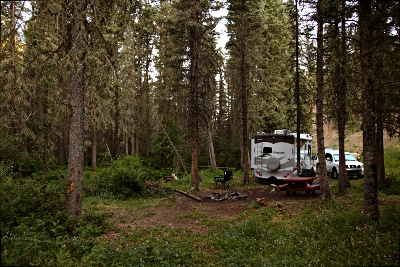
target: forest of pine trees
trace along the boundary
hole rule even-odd
[[[376,206],[376,182],[385,183],[383,167],[383,132],[396,137],[400,130],[400,38],[399,1],[318,0],[314,1],[245,0],[53,0],[49,1],[1,1],[1,10],[0,161],[10,163],[21,176],[62,164],[69,164],[68,192],[83,181],[83,166],[97,167],[98,163],[124,155],[137,154],[156,168],[170,168],[182,172],[192,172],[192,189],[198,189],[201,179],[198,174],[198,166],[226,166],[244,169],[244,183],[249,182],[248,139],[256,132],[283,129],[312,133],[313,125],[317,122],[317,131],[328,121],[336,124],[339,134],[339,148],[343,150],[346,132],[362,130],[364,134],[363,147],[365,169],[366,207]],[[224,49],[217,48],[218,34],[216,27],[221,18],[215,15],[220,8],[228,9],[226,29],[229,39]],[[300,126],[296,125],[297,104],[301,108]],[[346,187],[345,177],[340,177],[339,188],[344,191]],[[299,68],[296,68],[296,37],[298,41]],[[320,130],[317,145],[323,145],[323,134]],[[296,83],[299,84],[299,104],[296,100]],[[71,194],[72,201],[81,198]],[[296,13],[299,27],[296,31]]]

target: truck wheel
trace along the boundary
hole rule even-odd
[[[338,179],[338,173],[336,169],[337,168],[333,168],[332,170],[331,177],[335,179]]]

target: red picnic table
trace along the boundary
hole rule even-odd
[[[285,191],[289,195],[293,193],[293,192],[302,191],[306,192],[308,194],[313,193],[311,194],[315,195],[315,190],[319,190],[321,186],[317,185],[313,185],[313,181],[317,178],[315,177],[292,177],[290,178],[286,178],[285,181],[287,183],[277,186],[275,186],[276,189],[280,189],[281,191]]]

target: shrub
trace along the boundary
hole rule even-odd
[[[65,164],[65,166],[61,166],[57,168],[48,170],[46,171],[40,171],[36,172],[29,176],[29,178],[35,179],[39,181],[39,180],[48,181],[58,181],[56,180],[63,181],[67,181],[68,173],[68,168]]]
[[[13,162],[19,159],[20,155],[20,153],[14,144],[16,142],[16,138],[10,135],[9,136],[5,130],[4,130],[2,125],[0,125],[0,162]]]
[[[5,227],[12,227],[26,221],[33,221],[38,218],[42,218],[52,214],[56,214],[59,212],[64,210],[64,182],[58,181],[50,183],[43,181],[39,181],[31,179],[14,179],[10,178],[2,181],[0,188],[1,205],[0,210],[2,215],[0,221]]]
[[[37,174],[28,178],[20,178],[16,179],[9,177],[2,179],[0,185],[0,195],[1,203],[0,207],[1,243],[1,265],[16,265],[29,266],[33,265],[44,266],[70,265],[75,266],[74,262],[79,262],[82,256],[90,252],[94,244],[93,237],[98,236],[106,231],[105,214],[96,214],[90,213],[77,217],[68,217],[64,209],[66,185],[64,177],[56,178],[65,174],[55,172],[42,177]]]
[[[105,167],[99,171],[94,182],[96,191],[91,193],[99,194],[105,196],[112,196],[121,199],[126,199],[131,197],[138,193],[142,193],[146,189],[145,184],[145,180],[148,176],[146,169],[142,165],[139,158],[136,156],[127,156],[114,161],[110,167]]]
[[[6,179],[7,179],[11,178],[15,176],[15,173],[13,173],[13,167],[12,165],[1,162],[0,163],[0,182]]]

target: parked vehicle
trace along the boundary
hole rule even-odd
[[[297,172],[297,133],[292,133],[288,130],[275,130],[274,133],[257,133],[251,140],[251,167],[254,177],[265,182],[276,183],[283,182],[284,179],[299,175]],[[301,155],[300,158],[301,171],[305,173],[305,170],[314,172],[312,162],[312,157],[311,153],[312,149],[312,136],[309,134],[300,134]]]
[[[364,167],[363,163],[359,162],[351,153],[345,151],[345,156],[346,172],[349,177],[353,177],[362,178],[364,177]],[[339,171],[339,150],[325,149],[326,167],[327,171],[327,175],[337,179]],[[319,164],[318,155],[316,155],[314,163],[316,168],[317,174],[319,171]]]

